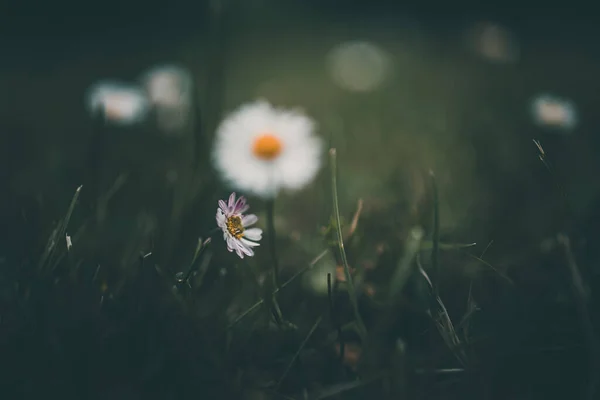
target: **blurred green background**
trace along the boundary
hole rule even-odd
[[[539,235],[540,221],[550,219],[548,209],[555,200],[540,182],[537,150],[530,139],[539,139],[561,174],[575,210],[584,217],[599,194],[593,178],[597,169],[595,123],[592,104],[599,85],[594,77],[599,61],[592,28],[571,18],[559,23],[545,15],[508,25],[511,21],[502,15],[460,12],[446,17],[375,4],[352,8],[350,4],[273,1],[258,1],[228,5],[225,23],[226,41],[223,91],[216,99],[224,113],[247,101],[263,97],[276,104],[303,108],[318,121],[320,134],[327,139],[333,134],[333,144],[340,149],[345,207],[351,207],[359,197],[383,198],[392,190],[388,179],[407,172],[412,165],[436,171],[444,204],[443,226],[452,231],[487,233],[498,228],[498,214],[511,235]],[[8,182],[11,194],[26,196],[44,195],[48,204],[64,204],[81,180],[77,179],[90,139],[89,119],[84,109],[85,89],[100,79],[134,80],[143,71],[156,64],[177,63],[192,71],[200,94],[205,97],[214,41],[208,4],[197,4],[194,13],[180,6],[159,19],[151,7],[139,6],[139,17],[124,11],[121,16],[89,19],[65,13],[64,19],[37,16],[8,38],[1,77],[3,138],[10,149]],[[366,93],[352,93],[336,85],[327,66],[327,55],[335,45],[356,40],[370,41],[389,56],[389,74],[377,89]],[[572,134],[549,132],[535,128],[530,112],[532,98],[547,92],[574,99],[579,115],[579,124]],[[474,51],[469,34],[480,23],[504,24],[513,33],[518,56],[514,63],[495,63]],[[147,158],[167,157],[153,152]]]

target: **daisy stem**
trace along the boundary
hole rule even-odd
[[[195,269],[196,262],[200,256],[201,256],[212,240],[212,236],[209,236],[206,240],[202,241],[200,238],[195,252],[192,262],[185,276],[184,281],[186,283],[188,283],[191,276]]]
[[[270,307],[274,318],[277,324],[280,325],[283,321],[283,317],[275,294],[279,289],[279,271],[278,260],[276,250],[276,234],[274,222],[274,198],[266,201],[268,232],[270,252],[272,263],[273,272],[272,283],[273,284],[271,298],[265,298]]]
[[[104,108],[102,106],[92,118],[92,135],[88,149],[88,165],[89,195],[85,195],[89,198],[89,205],[95,212],[98,200],[100,196],[101,176],[101,172],[103,164],[103,160],[107,158],[106,151],[106,129]]]
[[[335,148],[331,148],[329,152],[330,156],[332,187],[332,195],[333,209],[335,221],[338,246],[339,248],[340,256],[344,269],[345,276],[349,297],[354,313],[359,333],[363,342],[366,338],[367,331],[359,311],[356,291],[348,263],[344,247],[343,236],[341,226],[341,222],[338,199],[337,186],[337,156]]]
[[[433,245],[431,255],[431,261],[433,270],[435,275],[434,284],[434,293],[439,296],[440,269],[439,264],[440,226],[439,209],[439,200],[437,184],[433,171],[429,171],[432,187],[434,204],[433,227],[432,241]]]
[[[268,232],[270,252],[272,264],[273,272],[273,282],[274,290],[279,290],[279,268],[276,250],[276,234],[274,220],[274,200],[272,199],[266,201],[267,218]]]
[[[193,273],[200,267],[200,263],[197,263],[197,261],[203,254],[212,241],[213,235],[221,229],[217,228],[210,231],[207,236],[207,239],[203,240],[199,238],[197,246],[194,255],[186,273],[181,272],[176,275],[176,280],[179,285],[184,284],[188,284],[189,286],[189,281]]]

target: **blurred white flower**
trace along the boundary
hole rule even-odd
[[[296,190],[302,188],[313,180],[321,165],[322,147],[322,140],[314,134],[314,122],[308,117],[296,111],[277,109],[265,101],[258,101],[240,107],[225,118],[217,129],[213,151],[213,158],[215,166],[225,180],[235,188],[261,197],[270,198],[276,196],[281,189]]]
[[[365,41],[355,41],[343,43],[337,46],[330,51],[327,59],[329,70],[336,84],[345,89],[351,91],[364,92],[374,90],[382,83],[389,73],[389,58],[386,52],[377,46]]]
[[[216,219],[218,227],[223,231],[223,237],[227,245],[227,249],[231,252],[235,251],[238,256],[243,259],[244,255],[249,256],[254,256],[253,247],[260,246],[257,242],[261,240],[263,231],[259,228],[246,229],[257,222],[258,218],[255,214],[243,215],[250,207],[246,204],[246,200],[242,195],[236,202],[236,194],[232,192],[226,204],[224,200],[218,200],[219,207],[217,210]]]
[[[186,125],[189,120],[192,108],[193,100],[193,80],[191,74],[183,68],[173,65],[166,65],[153,68],[142,75],[141,81],[148,95],[149,100],[156,111],[158,127],[167,133],[179,132]]]
[[[517,39],[509,30],[499,25],[487,22],[480,22],[473,27],[469,32],[467,38],[469,43],[475,52],[489,61],[499,63],[508,63],[517,62],[519,55],[519,47]]]
[[[129,85],[117,82],[111,82],[107,81],[98,83],[92,86],[88,91],[86,99],[88,109],[91,114],[95,115],[99,112],[103,112],[105,120],[116,124],[125,125],[136,123],[142,121],[146,116],[149,110],[149,103],[143,90],[133,85]]]
[[[535,98],[532,103],[532,112],[535,123],[541,126],[565,129],[573,129],[577,123],[577,114],[574,104],[570,101],[555,96],[544,94]]]

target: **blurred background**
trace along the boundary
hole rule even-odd
[[[572,15],[558,7],[487,5],[477,10],[453,4],[444,7],[388,1],[246,0],[147,3],[107,1],[100,3],[4,3],[0,9],[0,148],[2,152],[0,211],[1,220],[0,269],[35,259],[80,185],[84,184],[77,225],[94,209],[95,196],[86,191],[93,172],[95,122],[89,111],[89,87],[106,79],[135,84],[143,73],[156,66],[177,65],[190,73],[194,96],[193,128],[168,136],[154,120],[134,128],[112,128],[104,133],[102,175],[96,194],[111,192],[127,164],[129,170],[101,228],[90,230],[80,247],[99,259],[127,268],[141,253],[155,252],[163,267],[174,275],[193,254],[196,240],[213,227],[216,200],[228,194],[213,175],[210,159],[211,137],[221,117],[243,103],[262,97],[277,105],[301,109],[316,120],[320,136],[338,151],[340,206],[346,220],[351,219],[360,198],[363,203],[364,245],[357,258],[372,262],[377,247],[393,234],[403,237],[413,225],[422,225],[431,234],[432,201],[428,171],[435,173],[439,196],[441,241],[477,244],[472,254],[485,255],[493,271],[471,258],[448,255],[446,300],[461,309],[474,279],[481,279],[479,306],[486,317],[483,330],[492,335],[480,353],[488,372],[486,390],[420,394],[418,398],[475,398],[528,399],[578,395],[588,374],[585,346],[557,233],[569,235],[572,251],[583,274],[590,310],[598,310],[597,286],[600,273],[597,226],[600,216],[600,157],[599,121],[594,104],[598,103],[600,58],[598,21],[584,12]],[[282,274],[294,274],[299,260],[310,261],[324,249],[320,231],[330,221],[330,178],[326,167],[311,188],[278,199],[276,225],[282,250]],[[508,278],[514,286],[507,290],[498,274]],[[336,272],[332,256],[324,270]],[[180,393],[156,398],[188,398]],[[227,259],[217,254],[218,266]]]

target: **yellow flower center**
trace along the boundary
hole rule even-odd
[[[229,216],[231,217],[227,218],[226,225],[228,232],[234,237],[238,239],[242,238],[244,230],[241,217],[237,216]]]
[[[283,146],[279,138],[269,133],[266,133],[261,135],[254,141],[253,150],[254,155],[261,159],[268,160],[272,160],[278,156],[281,152]]]

